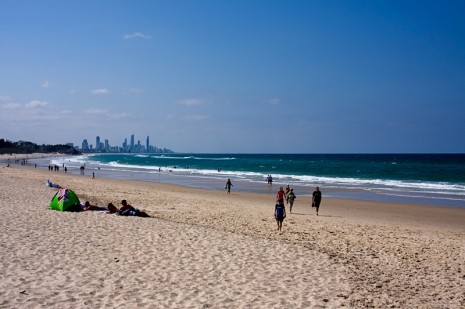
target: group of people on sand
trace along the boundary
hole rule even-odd
[[[77,203],[73,205],[71,211],[105,211],[109,214],[113,214],[125,216],[151,217],[147,213],[136,208],[127,203],[125,199],[121,201],[121,208],[116,207],[114,204],[110,203],[105,207],[101,206],[93,205],[88,201],[84,203]],[[49,180],[46,181],[46,186],[53,188],[62,189],[62,186],[57,183],[54,183]]]
[[[284,200],[289,207],[290,213],[292,213],[292,210],[296,196],[292,188],[287,184],[285,190],[281,185],[277,191],[276,200],[274,214],[277,224],[277,231],[281,231],[283,222],[286,217],[286,209],[284,204]],[[316,207],[316,215],[318,216],[319,209],[321,202],[322,196],[321,192],[317,186],[312,195],[312,207]]]
[[[146,212],[142,211],[137,208],[135,208],[129,204],[128,204],[126,200],[121,200],[121,208],[116,207],[111,201],[106,208],[101,206],[92,205],[87,201],[83,204],[79,205],[82,211],[105,211],[109,214],[114,214],[124,216],[150,217]]]
[[[291,214],[293,208],[295,199],[297,198],[293,190],[288,183],[284,189],[281,185],[277,192],[276,198],[276,202],[274,212],[274,216],[276,220],[277,224],[277,231],[281,231],[283,222],[286,217],[286,208],[284,202],[286,202],[286,205],[289,205],[289,210]],[[316,215],[319,216],[319,209],[321,202],[322,198],[322,194],[318,186],[312,194],[312,205],[316,210]],[[226,190],[229,195],[231,191],[231,188],[233,185],[230,179],[228,179],[225,185]],[[268,185],[272,185],[272,179],[271,175],[268,175],[267,180]]]

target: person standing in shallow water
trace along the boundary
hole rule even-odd
[[[228,181],[226,183],[225,189],[227,189],[227,193],[230,194],[231,189],[231,185],[232,187],[233,185],[230,179],[228,179]]]
[[[313,192],[312,197],[312,207],[315,207],[316,209],[316,213],[318,217],[318,215],[319,209],[322,197],[322,194],[318,187],[315,188],[317,189]]]

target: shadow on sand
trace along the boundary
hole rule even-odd
[[[324,217],[339,218],[344,218],[342,216],[338,216],[326,215],[318,215],[318,217]]]

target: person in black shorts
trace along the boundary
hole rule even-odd
[[[316,209],[316,213],[318,217],[318,213],[322,197],[322,194],[318,187],[315,188],[317,189],[313,192],[312,197],[312,207],[315,207]]]

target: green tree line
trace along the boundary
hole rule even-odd
[[[77,155],[82,153],[78,151],[73,147],[68,145],[63,145],[59,144],[55,145],[38,145],[31,142],[26,141],[22,141],[14,142],[0,138],[0,154],[20,154],[43,153],[59,153]]]

